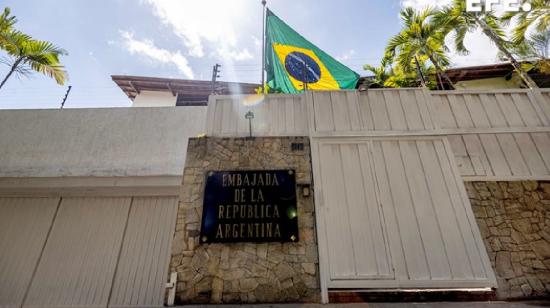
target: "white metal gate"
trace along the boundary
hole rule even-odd
[[[392,288],[465,288],[496,287],[495,278],[461,179],[456,168],[448,142],[445,137],[340,137],[312,138],[312,150],[322,283],[325,288],[383,289]]]
[[[36,198],[0,197],[0,307],[162,307],[164,303],[164,287],[167,277],[171,240],[174,228],[177,203],[177,197],[94,197]]]
[[[36,265],[42,250],[59,202],[59,198],[0,198],[0,307],[20,307],[31,280]]]

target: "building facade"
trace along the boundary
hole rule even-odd
[[[466,67],[452,68],[445,71],[452,82],[455,89],[460,90],[484,90],[507,89],[516,89],[527,88],[521,78],[510,63],[500,63],[487,65]],[[536,68],[529,71],[528,74],[539,88],[546,88],[550,87],[550,80],[548,74],[539,71]]]
[[[176,106],[206,106],[210,95],[215,94],[226,95],[255,94],[260,85],[256,84],[229,82],[216,82],[166,78],[160,78],[136,76],[114,75],[110,77],[132,101],[132,107],[153,107]]]
[[[550,294],[550,92],[542,90],[448,91],[431,92],[420,89],[385,89],[362,91],[308,92],[298,95],[211,95],[207,106],[63,110],[0,111],[0,274],[0,307],[136,307],[196,303],[323,302],[374,298],[383,291],[398,297],[408,290],[441,294],[475,294],[491,299],[531,298]],[[137,93],[147,92],[134,84]]]

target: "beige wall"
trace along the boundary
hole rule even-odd
[[[520,79],[514,74],[510,80],[506,80],[504,77],[492,78],[481,79],[465,81],[461,81],[455,84],[455,88],[458,90],[484,90],[507,89],[517,89],[521,88],[522,83]]]
[[[151,91],[141,91],[136,97],[133,102],[132,107],[159,107],[176,106],[176,96],[172,95],[173,94],[169,92]]]
[[[205,131],[206,107],[163,107],[161,108],[122,108],[92,109],[36,110],[10,110],[0,111],[0,177],[43,177],[90,176],[100,177],[163,176],[182,176],[188,137],[193,137]]]

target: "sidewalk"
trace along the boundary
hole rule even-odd
[[[513,302],[502,302],[498,301],[486,302],[436,302],[414,303],[363,303],[341,304],[329,304],[325,305],[319,304],[272,304],[250,305],[195,305],[177,306],[181,308],[214,308],[218,307],[229,308],[302,308],[377,308],[428,308],[445,307],[460,308],[464,307],[473,308],[494,308],[498,307],[515,308],[549,307],[550,307],[550,300],[548,301],[535,301]]]

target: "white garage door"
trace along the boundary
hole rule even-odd
[[[164,289],[168,267],[171,239],[174,227],[177,201],[175,197],[73,197],[69,198],[0,198],[0,287],[0,306],[21,307],[163,307]]]
[[[464,288],[496,287],[495,278],[490,264],[462,182],[459,177],[447,142],[444,138],[418,137],[402,137],[398,138],[313,138],[313,150],[316,202],[318,214],[319,240],[323,281],[328,288],[369,288],[376,289],[399,288]]]
[[[0,198],[0,307],[20,307],[29,285],[49,230],[59,202],[59,198]]]

